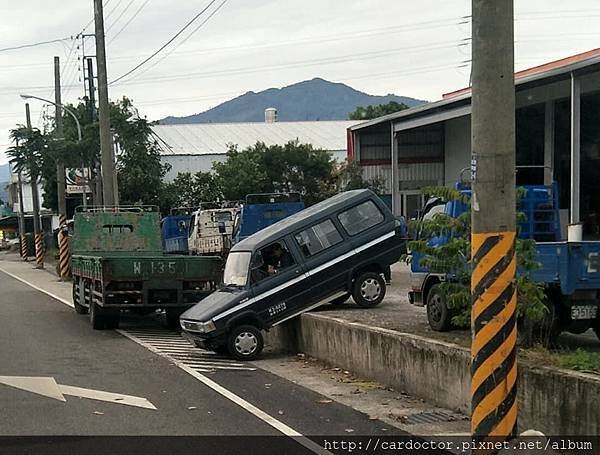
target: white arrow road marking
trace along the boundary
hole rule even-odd
[[[143,408],[156,410],[157,409],[151,402],[144,398],[133,396],[108,392],[65,385],[57,384],[54,378],[50,377],[28,377],[6,376],[0,376],[0,383],[12,387],[41,395],[61,401],[66,402],[64,395],[74,396],[84,398]]]
[[[15,388],[27,391],[41,395],[61,401],[67,402],[54,378],[50,377],[29,377],[7,376],[0,376],[0,383]]]

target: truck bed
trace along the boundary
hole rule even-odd
[[[535,281],[559,285],[563,294],[569,295],[578,290],[595,290],[600,289],[600,241],[593,241],[571,242],[561,241],[563,242],[541,242],[536,245],[538,251],[537,258],[542,267],[531,274]]]

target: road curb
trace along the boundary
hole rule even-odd
[[[271,330],[267,335],[267,343],[275,350],[297,353],[301,352],[330,364],[344,368],[368,379],[377,381],[426,400],[432,404],[470,414],[470,353],[468,349],[457,345],[420,336],[343,320],[321,314],[308,313]],[[548,367],[533,367],[521,361],[519,365],[518,388],[519,428],[537,428],[546,434],[581,435],[600,435],[600,415],[597,404],[600,394],[600,378],[595,375]]]

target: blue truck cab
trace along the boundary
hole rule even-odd
[[[304,209],[305,206],[299,193],[259,193],[247,195],[236,216],[234,223],[232,239],[232,244],[235,244],[255,233],[263,229]]]
[[[163,247],[163,251],[168,254],[188,254],[189,250],[188,245],[188,238],[190,226],[190,222],[192,217],[191,208],[178,208],[171,210],[170,214],[161,220],[161,235]]]
[[[536,259],[541,266],[531,272],[532,279],[539,283],[544,283],[550,306],[551,334],[556,337],[562,330],[580,334],[592,327],[600,338],[600,241],[583,241],[573,242],[562,240],[557,187],[556,183],[550,185],[520,185],[524,193],[516,210],[525,214],[525,219],[518,223],[518,236],[523,239],[532,239],[536,241]],[[446,305],[446,300],[439,284],[452,278],[443,274],[430,273],[428,269],[420,264],[421,255],[415,252],[412,256],[411,267],[411,289],[408,294],[410,303],[419,306],[427,306],[428,321],[432,329],[439,331],[449,330],[451,315]],[[437,213],[444,213],[451,217],[457,217],[468,209],[467,204],[459,201],[446,202],[438,198],[427,201],[420,219],[430,219]],[[430,246],[442,245],[449,240],[448,236],[431,237],[427,241]],[[461,182],[454,186],[467,197],[471,196],[470,184]]]

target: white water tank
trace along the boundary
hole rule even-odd
[[[265,122],[268,123],[275,123],[277,120],[277,109],[272,107],[270,108],[265,109]]]

